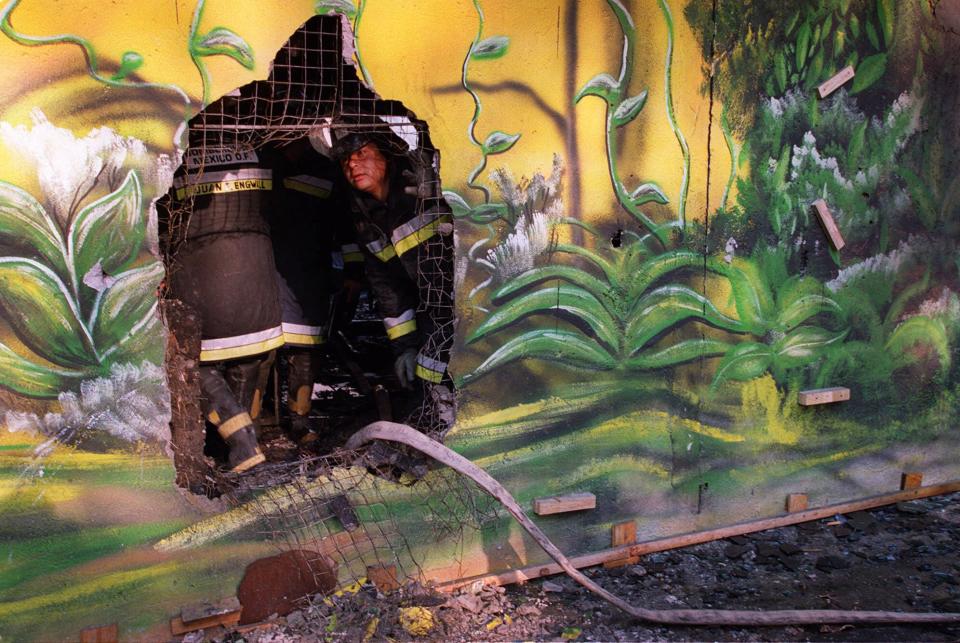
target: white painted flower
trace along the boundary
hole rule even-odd
[[[122,137],[108,127],[95,128],[82,138],[77,138],[70,130],[54,126],[38,108],[31,112],[33,123],[32,128],[0,122],[0,136],[4,143],[35,164],[41,191],[48,208],[65,228],[81,203],[101,181],[111,192],[118,187],[123,178],[129,155],[138,163],[147,159],[147,150],[142,142],[132,137]]]
[[[562,200],[555,200],[545,212],[535,212],[529,218],[525,214],[520,216],[514,229],[501,244],[487,252],[486,259],[493,267],[495,275],[499,280],[503,281],[532,268],[537,258],[550,250],[554,246],[553,228],[562,216]]]
[[[859,277],[872,273],[880,273],[890,276],[897,274],[902,266],[913,258],[926,245],[919,237],[912,236],[906,240],[900,242],[896,248],[887,253],[874,256],[841,270],[836,278],[826,283],[827,288],[833,292],[836,292]]]

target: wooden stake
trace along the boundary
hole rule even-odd
[[[833,387],[831,388],[815,389],[800,391],[798,398],[798,403],[803,406],[809,406],[825,404],[850,400],[850,389],[845,387]]]
[[[535,499],[533,503],[534,512],[538,515],[548,515],[596,508],[596,498],[594,494],[587,492],[580,492],[559,496],[547,497]]]
[[[845,247],[845,242],[839,229],[826,203],[823,199],[818,199],[811,204],[818,216],[819,220],[833,247],[838,251]]]
[[[786,499],[785,508],[787,512],[794,512],[803,511],[808,508],[808,498],[806,494],[800,493],[790,493]]]
[[[109,625],[90,627],[83,629],[80,634],[80,643],[117,643],[119,639],[118,628],[118,624],[114,623]]]
[[[960,491],[960,480],[820,507],[760,520],[738,523],[718,528],[673,536],[578,556],[570,559],[572,564],[578,568],[597,566],[607,561],[674,549],[735,536],[812,521],[852,512],[871,509],[900,502],[935,496]],[[481,586],[494,586],[522,582],[564,572],[558,563],[550,562],[505,572],[450,580],[438,583],[435,587],[438,591],[452,592],[462,587],[477,584]]]
[[[901,490],[908,490],[917,489],[922,486],[923,476],[922,472],[904,472],[901,476]]]
[[[614,524],[611,529],[611,547],[617,547],[636,543],[636,522],[633,520]],[[639,557],[634,556],[603,562],[604,569],[609,569],[639,562]]]
[[[818,92],[821,99],[826,97],[856,75],[853,66],[847,66],[825,82],[818,86]]]

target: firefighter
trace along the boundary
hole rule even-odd
[[[329,332],[331,297],[335,288],[332,263],[335,251],[339,253],[348,274],[353,274],[351,267],[363,261],[358,247],[345,237],[342,231],[348,208],[339,171],[334,163],[315,149],[308,136],[281,147],[274,165],[274,204],[271,210],[271,228],[279,285],[288,382],[288,408],[291,414],[291,432],[294,437],[308,439],[312,436],[309,415],[318,359]]]
[[[284,342],[272,246],[265,214],[272,188],[272,172],[255,150],[239,143],[225,145],[222,138],[204,138],[202,133],[191,132],[191,146],[173,181],[170,210],[186,212],[182,230],[169,230],[169,235],[177,234],[177,246],[169,262],[170,294],[195,310],[201,321],[200,377],[202,410],[229,447],[228,468],[237,473],[253,468],[266,460],[258,445],[256,428],[251,412],[255,402],[260,366]]]
[[[436,398],[434,387],[450,383],[447,368],[453,309],[452,278],[452,225],[448,207],[442,199],[425,197],[424,178],[433,169],[420,162],[412,164],[404,143],[390,133],[378,133],[356,129],[338,131],[333,151],[351,188],[352,214],[358,243],[364,255],[366,278],[375,297],[392,350],[395,374],[403,388],[429,392]]]

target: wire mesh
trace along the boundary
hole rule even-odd
[[[396,567],[398,579],[422,579],[423,572],[407,534],[423,544],[427,524],[433,541],[463,539],[465,529],[478,528],[498,517],[493,501],[451,471],[430,471],[410,453],[399,452],[399,461],[408,465],[399,477],[417,481],[407,487],[385,477],[381,460],[364,453],[338,453],[261,466],[241,476],[220,473],[220,488],[231,488],[230,500],[251,510],[259,517],[256,532],[282,549],[317,551],[331,558],[342,586],[367,578],[369,567]],[[442,197],[438,154],[429,137],[428,127],[398,101],[379,98],[356,76],[348,24],[335,16],[315,16],[298,29],[279,51],[266,80],[249,83],[215,101],[190,121],[184,163],[178,173],[197,183],[234,160],[268,164],[269,152],[309,136],[315,148],[330,147],[338,129],[378,134],[388,149],[381,150],[403,164],[412,180],[407,192],[416,194],[416,214],[451,212]],[[425,339],[420,354],[447,364],[454,332],[453,222],[444,222],[438,234],[418,246],[419,311],[432,319],[432,331]],[[198,194],[173,190],[161,205],[161,242],[169,274],[179,269],[178,254],[199,224],[193,219]],[[448,374],[440,383],[425,383],[421,404],[405,421],[433,438],[442,438],[454,421],[455,395]],[[208,207],[202,214],[205,219],[215,216]],[[216,223],[206,220],[201,225],[216,228]]]

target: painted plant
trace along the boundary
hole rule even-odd
[[[150,155],[139,140],[120,136],[108,128],[96,128],[81,138],[49,122],[40,111],[34,112],[32,128],[0,123],[0,140],[36,168],[40,198],[15,185],[0,181],[0,241],[6,252],[0,259],[0,307],[11,337],[0,344],[0,386],[34,399],[59,397],[63,411],[44,418],[8,412],[7,422],[13,429],[28,428],[69,439],[81,428],[102,428],[123,438],[163,438],[166,412],[162,401],[163,375],[157,366],[163,359],[163,330],[157,311],[156,292],[163,275],[163,265],[148,251],[148,228],[156,229],[152,204],[144,197],[141,177],[161,186],[170,180],[172,169],[169,158]],[[112,400],[113,410],[100,408],[94,397]],[[117,417],[140,417],[126,428]],[[75,399],[79,388],[84,404]]]

